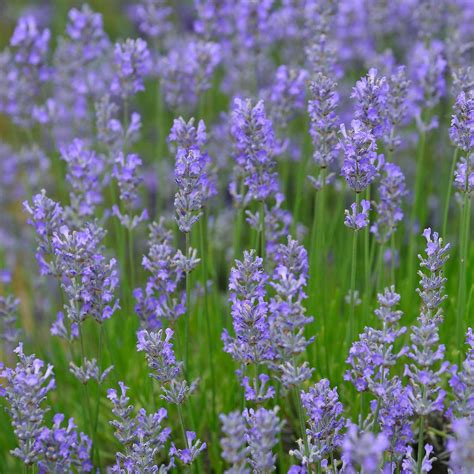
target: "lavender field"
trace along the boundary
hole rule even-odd
[[[1,0],[0,5],[0,473],[144,473],[315,474],[474,473],[474,242],[472,230],[474,183],[474,0],[93,0],[88,5],[72,0]]]

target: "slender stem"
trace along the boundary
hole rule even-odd
[[[395,253],[396,249],[395,242],[395,236],[393,230],[390,239],[390,245],[391,243],[390,250],[390,264],[391,280],[391,284],[395,286]]]
[[[417,215],[420,217],[418,208],[420,204],[421,194],[421,188],[423,184],[424,158],[425,153],[426,137],[425,131],[422,131],[420,137],[418,148],[417,159],[415,183],[415,187],[414,200],[412,204],[411,214],[409,224],[409,234],[410,236],[409,241],[408,264],[408,288],[412,288],[414,284],[415,271],[416,267],[415,251],[416,243],[416,235],[414,231],[415,222]],[[422,220],[420,218],[420,224],[423,224]]]
[[[450,173],[448,177],[448,183],[445,201],[443,217],[442,236],[444,238],[446,238],[447,225],[451,195],[453,179],[455,167],[457,160],[459,149],[456,147],[454,151],[451,166]]]
[[[372,293],[370,278],[370,266],[369,231],[369,224],[364,229],[364,290],[365,288],[364,303],[362,321],[364,325],[367,321],[369,313],[368,309],[369,303]],[[366,194],[365,199],[370,202],[370,184],[366,189]]]
[[[358,231],[354,229],[353,234],[352,252],[351,269],[351,280],[350,315],[350,342],[354,341],[355,323],[355,283],[356,279],[357,257],[357,249]],[[359,205],[360,197],[358,193],[356,195],[356,203],[358,209]]]
[[[456,339],[458,348],[462,346],[464,318],[466,304],[466,268],[468,259],[469,241],[470,213],[470,202],[469,195],[466,191],[464,198],[461,218],[459,246],[459,270],[458,292],[456,318]]]
[[[213,425],[215,428],[217,423],[216,404],[216,385],[214,361],[214,345],[211,327],[211,300],[208,295],[207,284],[207,254],[205,251],[205,247],[204,243],[205,239],[205,232],[204,228],[205,222],[205,215],[200,220],[200,242],[202,283],[204,294],[204,310],[206,314],[207,343],[209,348],[209,360],[211,376],[212,418]]]
[[[241,242],[242,226],[244,218],[244,210],[243,203],[240,203],[237,212],[234,228],[234,259],[240,257]],[[240,196],[243,196],[244,188],[244,184],[243,179],[240,184],[240,191],[239,189]]]
[[[188,372],[188,366],[189,344],[189,328],[191,313],[191,291],[190,272],[186,271],[185,277],[186,295],[186,306],[187,312],[185,320],[185,339],[184,343],[185,347],[185,359],[184,363],[185,373],[186,375]],[[186,259],[188,260],[190,256],[190,233],[188,232],[184,235],[186,235]]]
[[[103,322],[100,326],[99,337],[98,352],[98,356],[97,361],[99,373],[99,380],[97,380],[97,388],[96,405],[94,425],[92,441],[96,445],[96,440],[100,409],[100,405],[101,385],[100,377],[102,376],[102,361],[103,345],[104,325]],[[100,459],[100,453],[98,447],[97,449],[99,469],[101,464]]]
[[[300,392],[296,386],[293,389],[295,400],[297,406],[299,425],[300,423],[300,431],[301,437],[304,443],[305,451],[305,455],[308,456],[309,454],[309,446],[307,437],[306,433],[305,422],[304,414],[302,404]],[[313,472],[309,464],[308,467],[308,474],[310,474]]]
[[[133,292],[135,285],[135,279],[134,256],[133,233],[132,229],[128,229],[128,251],[129,257],[130,279],[130,288],[131,292]],[[131,294],[129,294],[128,297],[131,302]],[[130,310],[132,309],[130,306]]]

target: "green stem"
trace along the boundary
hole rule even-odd
[[[189,344],[189,328],[191,313],[191,291],[190,272],[186,271],[185,277],[186,295],[186,306],[185,329],[185,336],[184,347],[185,356],[184,365],[185,373],[187,376],[189,368],[188,366]],[[190,256],[190,233],[188,232],[184,235],[186,235],[186,259],[188,260]]]
[[[417,215],[420,217],[420,225],[424,225],[423,224],[418,208],[420,204],[421,194],[421,188],[423,184],[424,159],[426,140],[426,133],[422,130],[418,147],[416,170],[414,201],[412,206],[409,224],[409,234],[408,265],[408,286],[407,290],[413,288],[416,268],[416,262],[415,255],[417,236],[414,231],[415,222]],[[411,307],[411,301],[407,302]]]
[[[370,262],[369,225],[364,227],[364,285],[365,291],[364,300],[363,315],[362,319],[363,325],[368,322],[367,320],[369,313],[368,309],[369,303],[372,293],[372,289],[370,279],[370,269],[371,271]],[[366,194],[365,199],[370,202],[370,184],[366,189]]]
[[[446,195],[445,200],[444,211],[443,215],[442,238],[446,238],[447,225],[451,195],[455,166],[456,165],[459,149],[456,147],[453,153],[452,161],[451,166],[450,173],[448,177],[448,183]]]
[[[130,279],[130,291],[133,292],[135,285],[135,279],[134,256],[133,233],[132,229],[128,229],[128,251],[129,257]],[[131,302],[132,298],[131,292],[128,296]],[[130,312],[132,312],[133,304],[130,304]]]
[[[351,282],[350,289],[351,287],[350,310],[350,332],[349,330],[350,338],[349,344],[354,340],[355,326],[355,283],[356,279],[357,257],[357,249],[358,231],[354,229],[353,234],[352,252],[351,269]],[[358,193],[356,195],[356,204],[358,209],[359,205],[360,197]]]
[[[308,456],[309,454],[309,446],[305,426],[305,421],[302,404],[301,397],[297,387],[295,386],[293,389],[296,405],[297,405],[298,417],[300,428],[300,432],[302,439],[304,443],[305,451],[305,455]],[[308,467],[308,474],[310,474],[313,472],[309,464]]]
[[[462,346],[463,334],[464,318],[466,306],[466,270],[468,258],[469,242],[470,214],[470,203],[469,194],[465,191],[461,218],[460,233],[459,270],[458,293],[456,317],[456,340],[458,348]]]
[[[390,238],[390,245],[391,243],[390,252],[390,263],[391,283],[393,285],[395,285],[395,252],[396,248],[395,241],[395,236],[393,231]]]
[[[211,376],[212,423],[213,427],[217,428],[216,399],[216,385],[214,361],[214,346],[211,327],[211,300],[208,296],[207,283],[207,254],[205,251],[205,236],[204,223],[205,216],[203,216],[200,221],[200,240],[201,262],[201,269],[202,283],[204,294],[204,310],[206,313],[206,326],[209,351],[209,360]]]

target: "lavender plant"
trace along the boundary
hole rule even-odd
[[[256,0],[130,0],[116,9],[108,1],[68,8],[65,2],[16,1],[3,3],[0,25],[0,455],[1,472],[215,472],[248,473],[289,472],[293,474],[471,472],[473,409],[473,290],[472,201],[474,185],[473,122],[473,9],[468,1]],[[425,252],[418,237],[424,227]]]

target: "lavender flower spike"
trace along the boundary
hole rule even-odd
[[[162,392],[161,398],[173,404],[181,405],[191,393],[195,390],[197,383],[196,381],[189,384],[183,379],[182,368],[183,364],[181,361],[177,361],[171,340],[174,333],[170,327],[164,331],[161,329],[156,332],[150,332],[146,330],[142,330],[137,333],[137,350],[145,352],[146,359],[149,367],[153,372],[149,375],[160,383]]]
[[[45,367],[44,362],[33,355],[26,356],[23,351],[23,345],[20,343],[14,352],[18,355],[18,362],[15,369],[5,368],[0,372],[0,376],[6,381],[6,385],[0,388],[0,396],[4,397],[9,405],[7,409],[11,417],[14,430],[19,446],[12,451],[13,455],[19,458],[27,465],[31,465],[39,460],[41,452],[38,448],[37,441],[41,433],[44,417],[48,409],[42,407],[47,395],[55,386],[55,381],[53,373],[53,368],[50,364]]]
[[[378,76],[378,71],[373,68],[368,71],[367,76],[359,80],[353,90],[351,97],[356,99],[355,118],[361,121],[367,129],[371,131],[375,138],[379,138],[386,134],[389,127],[389,123],[387,113],[387,104],[389,92],[389,86],[385,77]]]
[[[323,379],[308,390],[308,392],[301,392],[301,399],[307,418],[307,434],[309,449],[309,453],[305,455],[306,449],[302,440],[298,440],[299,449],[290,451],[290,455],[294,456],[301,462],[304,467],[318,463],[322,463],[329,458],[336,449],[341,446],[343,437],[341,433],[344,427],[343,408],[342,404],[339,400],[337,389],[331,389],[328,379]]]
[[[322,168],[327,168],[337,159],[338,151],[337,147],[338,117],[336,111],[339,101],[339,96],[336,90],[336,83],[319,72],[310,86],[311,98],[308,102],[308,113],[311,121],[310,128],[310,133],[314,147],[313,158],[316,164]]]
[[[461,418],[453,422],[452,428],[455,436],[448,441],[448,450],[450,454],[450,463],[449,463],[453,473],[466,474],[471,474],[474,470],[474,460],[472,454],[474,451],[474,423],[469,418]]]
[[[448,258],[449,244],[445,245],[437,233],[428,228],[422,233],[427,242],[426,251],[426,257],[419,255],[420,267],[427,269],[427,274],[419,270],[421,289],[417,290],[422,300],[420,315],[417,319],[418,323],[412,327],[411,339],[412,343],[409,355],[412,362],[405,366],[405,375],[409,377],[410,387],[410,398],[412,402],[414,411],[419,416],[425,416],[435,411],[443,411],[443,403],[445,396],[445,391],[440,387],[441,376],[449,366],[449,362],[443,362],[445,347],[439,344],[439,326],[443,319],[441,305],[446,297],[443,292],[446,279],[443,275],[443,266]]]
[[[370,202],[366,200],[362,200],[360,204],[361,208],[361,212],[359,212],[358,205],[356,202],[351,205],[351,213],[346,208],[345,213],[345,217],[344,224],[348,227],[352,229],[358,231],[368,226],[369,220]]]
[[[151,67],[151,63],[149,51],[146,42],[139,38],[137,39],[128,39],[123,43],[116,43],[114,51],[115,73],[110,88],[112,94],[120,96],[125,100],[139,92],[144,90],[144,78],[149,74]]]
[[[20,330],[16,328],[17,320],[17,315],[19,300],[10,295],[6,297],[0,296],[0,339],[3,343],[4,352],[7,354],[11,353],[18,343],[18,341],[20,334]]]
[[[264,472],[269,473],[275,471],[275,463],[276,457],[272,451],[278,440],[282,425],[277,415],[278,407],[268,411],[264,408],[260,408],[256,410],[250,409],[244,411],[243,415],[248,424],[248,429],[246,437],[249,449],[249,462],[254,472]]]
[[[250,99],[245,100],[235,98],[231,121],[231,133],[234,140],[236,152],[235,158],[237,170],[237,174],[241,176],[248,191],[247,200],[253,200],[262,201],[277,194],[279,190],[277,175],[274,169],[276,164],[273,158],[277,150],[275,138],[271,121],[267,119],[263,101],[259,101],[255,106]],[[231,193],[236,197],[237,189],[237,183],[233,182],[231,186]]]
[[[363,472],[366,474],[375,474],[380,472],[380,466],[383,456],[384,451],[390,446],[389,441],[384,434],[375,435],[370,432],[360,432],[356,425],[350,423],[347,432],[342,443],[342,448],[343,472],[350,474],[355,474],[358,472]]]
[[[249,472],[248,463],[248,448],[246,444],[246,439],[247,429],[245,420],[240,412],[232,412],[227,415],[221,414],[220,417],[222,424],[222,431],[225,437],[221,438],[222,456],[225,461],[232,466],[224,472],[228,474],[243,474]]]
[[[347,131],[344,125],[341,125],[341,132],[342,138],[340,142],[340,146],[344,153],[344,160],[341,172],[347,183],[357,194],[366,189],[375,178],[378,168],[383,162],[383,155],[378,155],[375,138],[371,132],[367,130],[360,120],[353,120],[351,129]]]

